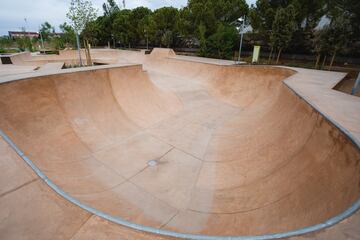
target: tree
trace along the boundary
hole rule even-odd
[[[168,31],[167,35],[172,34],[171,39],[174,39],[173,40],[177,37],[176,26],[176,17],[178,14],[178,9],[177,9],[173,7],[165,7],[155,10],[152,17],[155,24],[155,43],[161,45],[162,43],[162,39],[165,33]]]
[[[132,31],[132,27],[130,21],[130,16],[131,10],[125,9],[126,10],[122,10],[115,15],[114,21],[112,25],[114,33],[114,37],[121,41],[119,42],[126,46],[127,44],[130,48],[133,35]]]
[[[264,41],[268,43],[270,39],[270,35],[272,28],[272,27],[276,12],[276,10],[271,7],[270,1],[266,0],[257,0],[256,5],[257,6],[251,6],[249,13],[249,17],[251,26],[253,27],[254,31],[258,33]]]
[[[176,30],[181,36],[186,37],[191,37],[191,35],[195,32],[196,28],[193,23],[191,17],[191,12],[189,8],[187,7],[183,7],[185,8],[180,9],[177,15],[176,20]]]
[[[139,21],[137,29],[140,39],[146,40],[146,44],[148,48],[149,42],[154,42],[155,37],[156,33],[156,25],[153,19],[152,14],[149,14],[144,17]]]
[[[71,26],[64,22],[64,23],[59,26],[59,27],[63,34],[61,37],[62,38],[64,42],[66,47],[73,46],[77,45],[76,44],[76,35],[74,31]]]
[[[273,24],[270,39],[272,49],[274,49],[278,50],[277,61],[276,59],[276,64],[278,64],[281,53],[284,48],[288,47],[289,44],[296,29],[296,25],[295,18],[296,15],[294,7],[290,4],[287,8],[283,8],[281,7],[277,10]]]
[[[114,0],[107,0],[107,3],[103,3],[103,7],[104,15],[107,16],[111,16],[120,11],[120,8]]]
[[[53,26],[48,22],[47,21],[42,24],[41,25],[40,29],[40,33],[42,36],[43,40],[45,40],[45,41],[49,39],[49,35],[54,32],[55,32],[55,30]]]
[[[131,30],[132,42],[133,40],[132,44],[139,44],[141,40],[145,40],[148,35],[146,37],[147,31],[151,30],[149,28],[150,20],[149,16],[153,13],[152,12],[151,10],[145,7],[137,7],[131,11],[129,20],[132,27],[132,28],[128,30]]]
[[[11,47],[11,46],[13,42],[13,40],[7,36],[3,36],[1,37],[0,38],[0,48],[6,48]]]
[[[71,0],[69,11],[67,14],[67,16],[71,22],[73,28],[76,34],[77,44],[79,55],[80,66],[82,63],[80,48],[81,48],[79,36],[89,22],[95,20],[96,16],[96,11],[93,7],[91,1],[85,0]]]
[[[91,43],[91,44],[96,46],[99,42],[100,41],[99,37],[101,34],[101,30],[99,25],[97,21],[92,21],[88,23],[87,24],[81,35],[83,39],[85,39]]]
[[[339,51],[341,51],[345,49],[349,43],[350,41],[351,36],[353,33],[353,31],[351,23],[350,18],[344,14],[340,14],[340,15],[334,17],[330,23],[330,24],[324,27],[324,31],[326,32],[326,36],[325,34],[327,45],[331,47],[329,48],[332,53],[332,58],[330,63],[329,70],[332,68],[335,58]]]
[[[109,43],[111,39],[113,41],[114,49],[116,46],[115,34],[114,32],[113,23],[115,19],[117,14],[120,12],[120,8],[117,3],[113,0],[107,0],[107,3],[104,3],[103,6],[104,14],[100,21],[96,21],[96,25],[99,31],[96,38],[99,42],[104,40]]]
[[[287,8],[292,5],[296,14],[294,20],[297,27],[289,44],[291,52],[311,52],[312,48],[312,43],[314,36],[314,30],[325,13],[326,0],[257,0],[256,5],[252,5],[249,12],[250,23],[254,31],[260,38],[262,44],[268,44],[271,49],[270,39],[272,28],[276,13],[279,8]]]
[[[200,56],[206,56],[207,52],[206,39],[206,29],[205,25],[201,24],[200,24],[198,28],[198,32],[200,47],[200,52],[199,50]]]
[[[17,45],[21,51],[25,51],[27,49],[29,51],[33,51],[33,48],[30,38],[26,37],[18,37],[20,38],[16,38],[16,40],[15,40]]]
[[[173,41],[173,36],[172,31],[168,30],[166,30],[161,39],[161,43],[167,47],[167,48],[171,48],[170,47]]]
[[[238,39],[238,33],[234,26],[228,26],[221,24],[219,24],[215,33],[208,38],[206,45],[206,56],[211,57],[215,57],[224,59],[228,59],[232,57],[233,51],[233,50]]]
[[[316,30],[321,18],[325,15],[325,0],[319,0],[315,1],[311,0],[294,0],[293,3],[296,13],[296,21],[297,29],[294,33],[293,38],[289,45],[289,49],[292,49],[292,52],[299,52],[304,53],[304,52],[308,53],[312,52],[312,43],[314,39]]]
[[[324,64],[326,60],[326,56],[329,51],[328,40],[327,41],[328,36],[328,32],[326,28],[324,28],[315,32],[313,40],[313,47],[314,51],[316,54],[317,55],[316,58],[315,68],[317,69],[319,67],[320,59],[321,61],[321,56],[324,55]]]
[[[348,37],[352,40],[359,40],[360,36],[360,1],[356,0],[326,0],[327,11],[327,15],[330,19],[334,19],[342,14],[344,18],[348,19],[352,29],[352,34]]]
[[[333,22],[335,22],[340,19],[340,22],[345,20],[346,24],[346,29],[342,29],[346,31],[346,41],[345,47],[347,44],[349,49],[346,52],[351,55],[356,56],[360,56],[359,46],[360,40],[359,42],[360,36],[360,1],[356,0],[326,0],[327,4],[326,3],[327,9],[327,16],[330,20],[330,27],[334,27],[337,28]],[[340,52],[344,53],[346,49],[340,49]],[[342,23],[336,23],[337,26]]]

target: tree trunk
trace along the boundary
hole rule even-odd
[[[91,54],[90,50],[91,46],[88,41],[86,41],[87,43],[88,54],[89,64],[90,65],[92,66],[93,65],[92,61]]]
[[[276,64],[278,64],[282,50],[282,48],[280,48],[278,54],[276,62]]]
[[[85,53],[86,61],[86,65],[90,64],[89,63],[88,56],[88,51],[85,39],[84,39],[83,43],[84,45]]]
[[[331,70],[335,59],[336,53],[338,51],[335,50],[334,52],[330,63],[329,70]]]
[[[81,48],[79,35],[77,32],[76,34],[76,38],[78,51],[79,57],[79,65],[82,66],[81,50]]]
[[[323,61],[321,69],[323,69],[325,65],[327,56],[325,54]]]
[[[316,60],[315,69],[318,69],[319,65],[320,57],[321,59],[321,54],[318,54]]]
[[[271,51],[269,55],[268,62],[268,64],[271,64],[271,60],[273,52],[273,47],[271,47]]]

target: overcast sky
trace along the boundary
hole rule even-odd
[[[68,10],[70,0],[0,0],[0,35],[7,35],[9,30],[18,31],[23,27],[25,27],[27,31],[38,31],[40,24],[47,21],[59,30],[58,26],[64,22],[67,21],[66,14]],[[144,6],[152,9],[156,9],[165,6],[183,7],[187,4],[187,0],[126,0],[126,8],[134,8],[140,6]],[[93,4],[98,10],[98,15],[102,14],[102,4],[107,0],[92,0]],[[245,0],[250,4],[255,2],[257,0]],[[122,0],[119,0],[117,2],[121,4]],[[27,21],[25,22],[25,17]]]

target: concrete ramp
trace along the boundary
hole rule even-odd
[[[172,49],[166,48],[154,48],[151,53],[152,54],[150,54],[152,58],[158,58],[162,59],[163,58],[172,57],[176,55],[174,51]]]
[[[63,68],[64,64],[64,62],[55,62],[53,63],[48,63],[40,67],[38,70],[39,71],[46,73],[52,73],[57,72]]]
[[[144,69],[139,65],[117,67],[91,68],[48,75],[25,78],[0,84],[0,128],[21,150],[20,156],[32,162],[51,183],[52,188],[63,191],[63,197],[81,208],[70,209],[67,216],[91,213],[91,218],[76,236],[85,238],[93,226],[100,226],[102,233],[116,228],[100,217],[139,230],[173,237],[215,239],[207,236],[250,236],[261,235],[260,239],[274,239],[281,232],[286,237],[319,229],[336,223],[353,213],[359,206],[360,154],[356,127],[346,129],[348,123],[344,120],[340,126],[331,116],[331,107],[320,112],[317,107],[322,105],[320,97],[312,98],[314,92],[336,99],[344,116],[358,107],[358,100],[328,93],[328,87],[320,82],[325,78],[332,84],[341,80],[342,74],[260,66],[227,66],[169,58],[171,51],[154,49],[151,55],[138,58],[144,62]],[[17,174],[25,181],[13,187],[3,187],[5,192],[18,187],[34,179],[37,175],[20,172],[5,176]],[[2,221],[7,227],[30,222],[17,217]],[[24,203],[8,200],[0,209],[14,209]],[[0,234],[13,237],[14,231],[0,228]],[[6,167],[21,159],[11,153],[13,160],[7,158]],[[32,194],[39,195],[42,191],[30,190],[25,199]],[[77,227],[84,219],[80,217],[73,221]],[[314,84],[314,88],[306,89],[307,84]],[[3,143],[8,153],[10,148]],[[68,239],[68,233],[61,236]],[[311,105],[316,99],[318,104]]]

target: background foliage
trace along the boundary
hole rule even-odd
[[[252,32],[246,33],[244,45],[245,50],[251,50],[253,45],[261,45],[264,51],[272,52],[275,56],[280,56],[281,52],[299,54],[313,54],[319,58],[327,56],[329,60],[340,54],[355,57],[360,57],[360,0],[257,0],[256,5],[248,6],[245,0],[189,0],[187,6],[180,9],[169,7],[164,7],[153,11],[145,7],[140,7],[133,9],[123,9],[113,0],[107,0],[103,5],[103,14],[95,18],[91,17],[85,26],[77,26],[82,29],[81,38],[87,40],[94,46],[106,46],[126,48],[145,48],[148,42],[150,47],[195,48],[201,56],[221,58],[233,58],[239,46],[238,18],[246,16],[246,24],[252,26]],[[59,49],[67,47],[74,47],[75,37],[74,28],[65,22],[60,27],[63,33],[60,37],[56,38],[51,35],[54,28],[50,23],[45,22],[40,29],[47,46]],[[30,48],[29,40],[18,40],[18,47],[22,49]],[[0,49],[14,44],[1,37],[0,42]],[[34,43],[35,47],[40,43]]]

